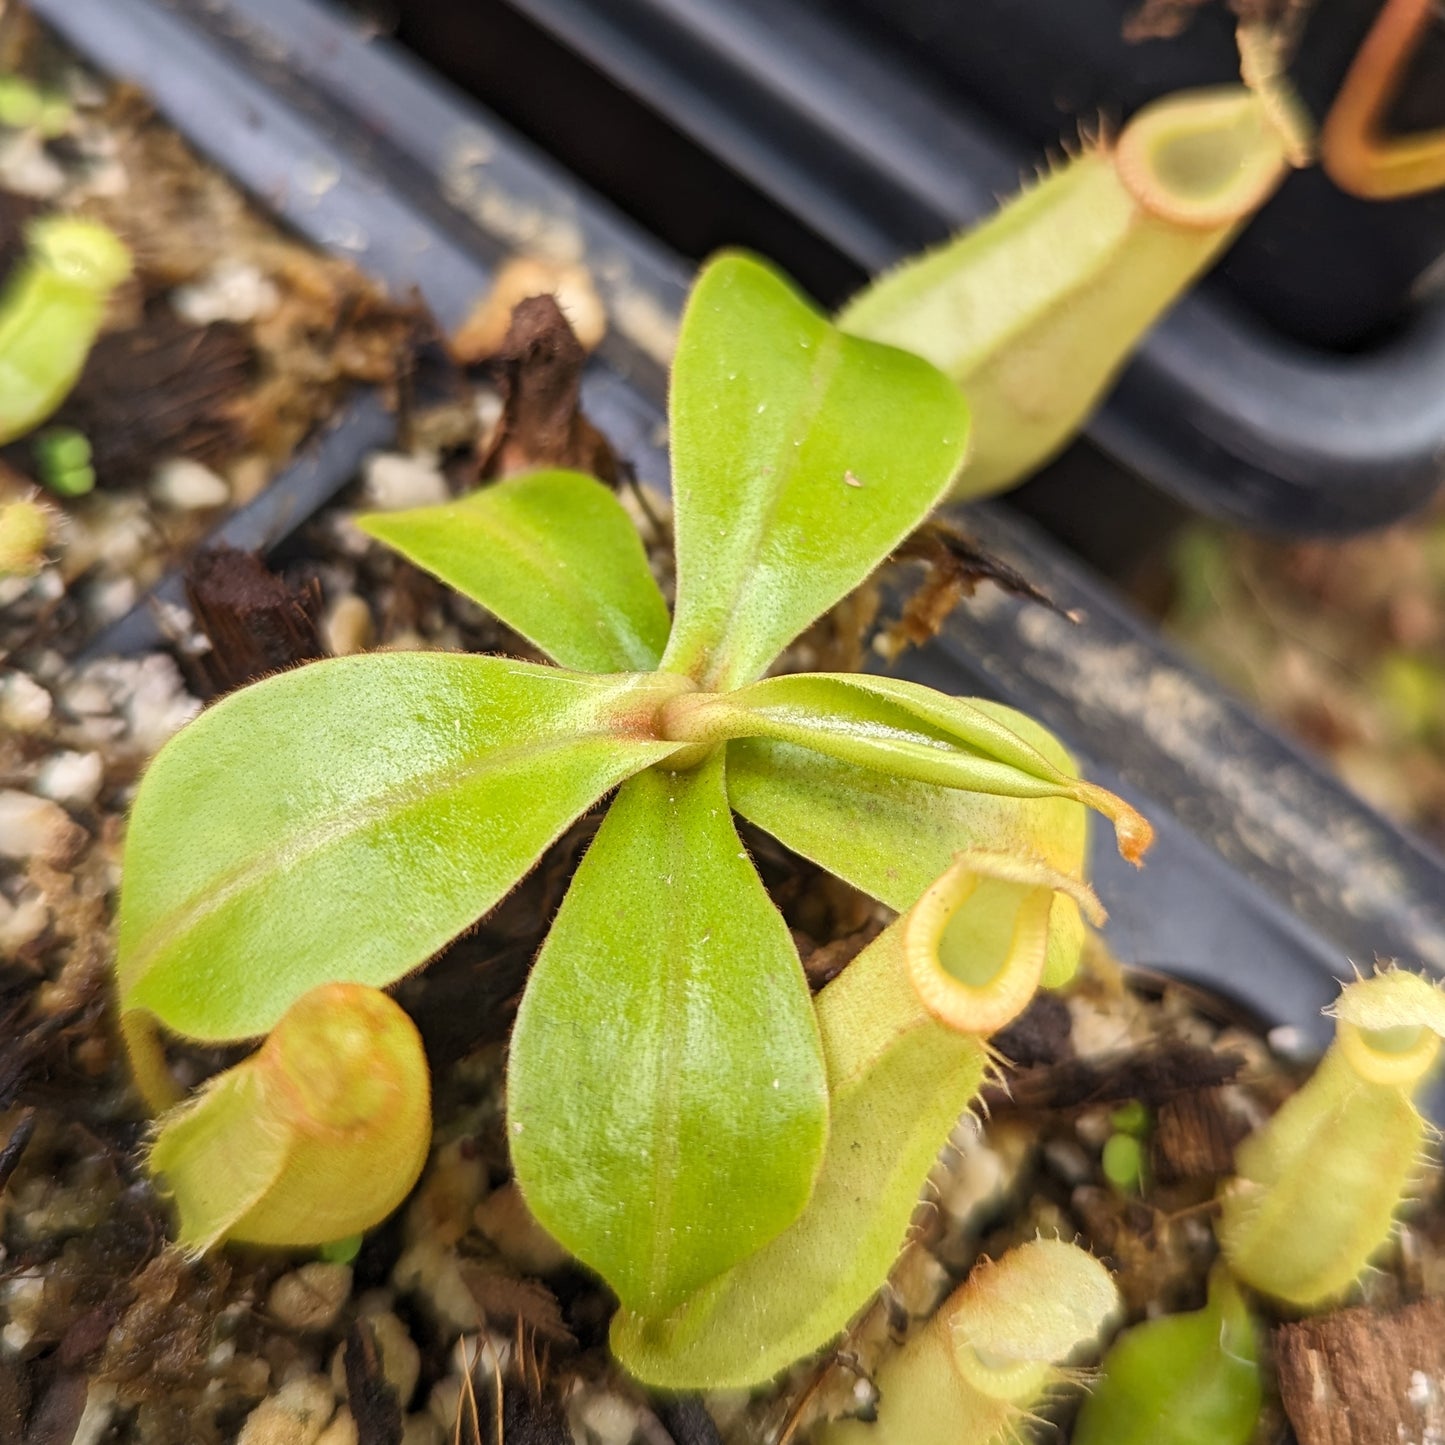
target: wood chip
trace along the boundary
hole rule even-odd
[[[1282,1400],[1301,1445],[1397,1445],[1445,1438],[1445,1300],[1424,1300],[1390,1315],[1369,1307],[1354,1308],[1280,1327],[1274,1337]]]
[[[256,554],[220,546],[200,550],[185,571],[185,592],[194,620],[211,644],[210,651],[188,658],[186,668],[195,689],[208,699],[275,672],[326,655],[319,628],[321,597],[315,578],[296,586],[272,572]]]
[[[103,486],[124,486],[145,481],[159,457],[180,456],[220,466],[237,453],[244,438],[236,407],[254,385],[255,347],[244,329],[225,322],[199,328],[177,318],[163,301],[148,305],[137,327],[101,335],[89,354],[82,375],[53,420],[82,432],[91,443],[93,463]]]
[[[1217,1051],[1165,1037],[1143,1048],[1112,1056],[1068,1060],[1041,1069],[1021,1071],[1012,1079],[1008,1096],[999,1101],[1006,1109],[1010,1102],[1022,1109],[1065,1110],[1122,1103],[1134,1099],[1156,1110],[1173,1097],[1230,1082],[1244,1066],[1242,1055],[1227,1051]]]
[[[1181,1094],[1162,1102],[1158,1108],[1150,1141],[1152,1171],[1162,1183],[1222,1176],[1232,1172],[1234,1149],[1246,1131],[1244,1122],[1226,1110],[1220,1089],[1205,1089]]]

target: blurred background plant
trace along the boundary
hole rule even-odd
[[[1445,843],[1445,508],[1437,502],[1428,512],[1378,532],[1342,542],[1283,542],[1249,536],[1212,524],[1195,524],[1180,534],[1168,556],[1164,623],[1170,634],[1217,676],[1330,761],[1348,784],[1381,809],[1440,844]]]

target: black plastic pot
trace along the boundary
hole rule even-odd
[[[875,271],[987,213],[1060,140],[1103,115],[1122,119],[1146,98],[1175,87],[1236,77],[1227,6],[1206,6],[1180,39],[1127,47],[1118,37],[1131,0],[776,0],[506,0],[770,197],[775,205],[864,271]],[[1105,451],[1198,512],[1283,534],[1341,534],[1381,525],[1423,504],[1438,486],[1445,435],[1445,302],[1417,297],[1414,287],[1445,246],[1445,194],[1382,206],[1351,200],[1315,171],[1292,178],[1204,290],[1185,299],[1154,332],[1088,431]],[[444,69],[465,72],[469,54],[492,43],[484,19],[449,0],[392,0],[406,39]],[[1298,67],[1307,93],[1324,106],[1377,0],[1338,0],[1314,7]],[[1445,121],[1445,63],[1427,46],[1400,117],[1406,127]],[[675,177],[659,174],[652,183],[664,192]]]
[[[1075,751],[1090,775],[1134,800],[1158,826],[1158,842],[1142,878],[1120,863],[1103,828],[1093,850],[1096,884],[1112,915],[1107,934],[1121,958],[1210,983],[1264,1016],[1325,1036],[1319,1010],[1335,994],[1334,979],[1382,954],[1445,973],[1445,861],[1350,795],[1318,766],[1174,655],[1140,620],[1046,538],[995,507],[977,507],[966,518],[984,542],[1084,619],[1078,623],[988,592],[956,615],[939,641],[906,661],[905,673],[949,692],[990,694],[1041,718]],[[202,16],[178,14],[158,0],[35,0],[34,8],[101,69],[139,82],[183,134],[310,238],[342,247],[399,292],[418,286],[444,322],[456,322],[488,282],[491,262],[504,248],[568,236],[620,316],[650,315],[652,324],[615,329],[589,367],[583,392],[589,412],[646,479],[665,486],[663,360],[645,349],[677,309],[689,279],[683,268],[505,130],[385,43],[367,39],[352,20],[308,0],[215,0]],[[272,545],[352,476],[359,451],[384,441],[387,429],[373,403],[362,402],[313,456],[253,505],[286,521],[249,534]],[[157,642],[145,604],[95,645],[136,649]],[[530,236],[497,233],[496,221],[525,217]],[[321,173],[333,179],[326,189],[300,183]]]

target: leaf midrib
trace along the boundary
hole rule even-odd
[[[666,894],[675,905],[668,908],[666,956],[679,962],[666,970],[654,995],[663,1043],[655,1061],[657,1077],[653,1115],[652,1194],[656,1224],[650,1231],[656,1239],[673,1240],[672,1223],[676,1208],[679,1157],[678,1126],[681,1110],[679,1099],[681,1078],[682,1042],[687,1031],[686,984],[693,970],[692,937],[685,920],[686,909],[680,891]],[[668,799],[664,855],[670,878],[685,878],[686,852],[680,845],[681,824],[676,798]],[[648,1273],[648,1296],[655,1301],[662,1294],[674,1249],[653,1250]],[[693,788],[692,779],[679,785]],[[677,1007],[680,998],[685,1008]]]
[[[845,341],[843,334],[826,325],[818,329],[819,344],[805,395],[793,412],[793,432],[799,436],[800,445],[790,446],[784,437],[783,462],[775,468],[775,484],[767,493],[765,503],[756,513],[756,524],[739,556],[742,565],[735,570],[729,590],[723,602],[724,629],[711,653],[711,663],[703,685],[717,687],[720,677],[731,666],[738,620],[742,613],[740,602],[747,594],[758,569],[763,540],[771,534],[776,516],[800,469],[805,441],[813,429],[841,360]]]
[[[123,998],[144,982],[153,961],[165,955],[178,941],[227,904],[281,870],[298,866],[334,844],[357,834],[389,814],[401,812],[431,797],[459,790],[475,778],[578,743],[607,740],[622,746],[645,745],[641,740],[623,738],[603,727],[493,748],[450,766],[407,780],[339,811],[327,822],[281,838],[220,875],[215,882],[176,907],[147,932],[147,942],[117,960]]]

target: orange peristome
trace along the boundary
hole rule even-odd
[[[431,1133],[429,1074],[419,1034],[404,1010],[379,990],[356,984],[328,984],[305,993],[283,1017],[259,1051],[212,1081],[195,1097],[163,1116],[150,1156],[151,1169],[164,1176],[180,1215],[179,1243],[199,1253],[224,1239],[280,1246],[318,1245],[357,1234],[379,1222],[405,1199],[425,1164]]]
[[[1118,175],[1140,206],[1155,217],[1189,229],[1209,230],[1244,220],[1274,191],[1287,171],[1298,138],[1282,130],[1278,107],[1238,86],[1171,94],[1139,111],[1120,136],[1113,155]]]

